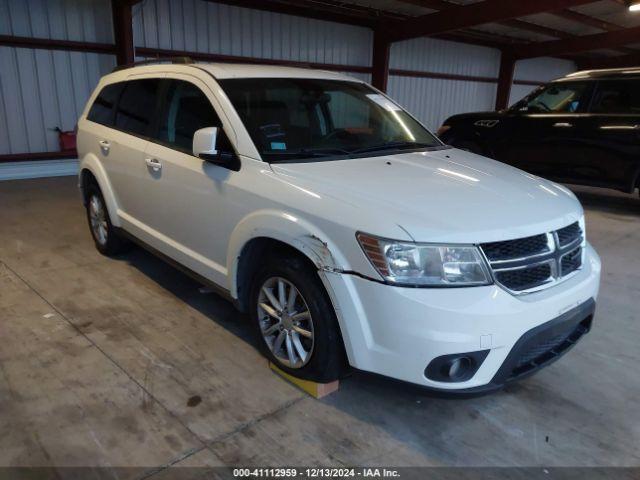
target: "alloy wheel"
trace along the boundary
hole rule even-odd
[[[96,195],[92,195],[89,201],[89,214],[91,229],[94,237],[100,245],[106,245],[108,238],[108,227],[106,215],[106,210],[100,198]]]
[[[257,308],[260,327],[264,340],[272,353],[282,364],[290,368],[298,369],[307,364],[311,357],[314,345],[314,333],[312,316],[305,300],[297,288],[289,281],[280,277],[270,277],[265,281],[260,289]]]

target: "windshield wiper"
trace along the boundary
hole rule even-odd
[[[269,155],[285,157],[285,162],[287,158],[298,158],[296,159],[312,158],[327,157],[339,155],[349,156],[351,152],[343,149],[333,148],[311,148],[285,151],[287,150],[277,151],[263,152],[263,155]]]
[[[413,142],[407,141],[398,141],[394,142],[389,142],[384,144],[352,150],[350,153],[352,154],[365,153],[377,151],[386,150],[408,148],[427,148],[436,146],[436,145],[428,143]]]

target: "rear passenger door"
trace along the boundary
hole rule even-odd
[[[125,223],[125,228],[128,224],[139,222],[144,215],[142,197],[144,193],[140,183],[146,173],[146,167],[144,161],[144,152],[154,125],[159,98],[158,94],[162,80],[158,78],[146,78],[144,79],[135,79],[125,82],[114,113],[113,128],[100,141],[103,165],[111,182],[119,209],[118,214]]]
[[[212,103],[216,100],[208,86],[195,77],[185,75],[180,78],[166,79],[163,91],[163,104],[154,137],[149,143],[144,154],[145,167],[145,180],[140,184],[144,193],[142,210],[144,214],[141,219],[152,234],[147,241],[159,250],[194,271],[222,285],[226,283],[226,258],[228,239],[237,219],[235,213],[243,205],[234,194],[234,177],[243,174],[211,163],[194,156],[192,152],[193,135],[197,130],[207,127],[220,127],[216,148],[221,151],[234,152],[228,135],[235,137],[232,130],[223,123]]]
[[[616,187],[627,191],[634,186],[640,172],[640,80],[631,78],[616,80],[602,80],[598,82],[590,110],[590,114],[586,120],[587,136],[590,140],[592,147],[586,156],[575,162],[574,169],[584,177],[587,183]]]

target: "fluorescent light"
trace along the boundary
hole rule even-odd
[[[626,3],[629,11],[634,12],[640,11],[640,1],[638,0],[626,0]]]

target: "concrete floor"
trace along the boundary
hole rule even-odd
[[[604,259],[603,283],[594,330],[562,360],[529,379],[490,396],[464,400],[436,399],[412,388],[358,374],[342,382],[339,392],[317,402],[272,374],[252,344],[247,323],[230,304],[212,294],[200,294],[198,284],[139,248],[117,260],[101,257],[93,247],[73,177],[0,183],[0,462],[0,466],[139,466],[151,469],[174,465],[259,465],[594,466],[640,466],[640,378],[638,374],[640,327],[640,199],[606,190],[575,188],[587,210],[588,237]]]

